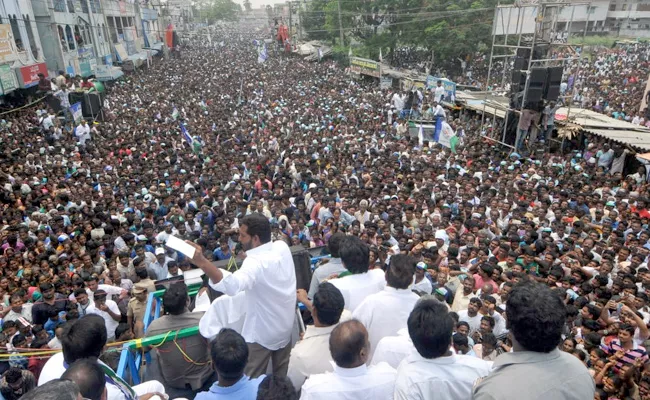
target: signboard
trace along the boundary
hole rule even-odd
[[[148,8],[141,8],[142,15],[142,19],[148,21],[157,20],[157,10]]]
[[[17,88],[17,85],[15,79],[15,75],[12,69],[9,65],[0,65],[0,82],[3,94],[11,91]]]
[[[378,78],[381,76],[380,65],[378,62],[361,58],[355,57],[351,57],[350,61],[351,63],[350,68],[353,73],[361,74],[371,76]]]
[[[380,79],[380,89],[389,89],[391,88],[393,83],[393,79],[390,77],[386,77],[382,76]]]
[[[82,111],[81,102],[77,102],[77,103],[71,105],[70,107],[70,111],[72,115],[75,122],[76,123],[80,123],[83,117],[82,115]]]
[[[415,81],[411,79],[407,78],[402,78],[401,81],[402,86],[402,90],[409,91],[414,88],[420,90],[424,92],[426,87],[426,82],[422,81]]]
[[[9,24],[0,24],[0,63],[12,61],[16,58],[16,53],[13,45],[13,41],[11,27]]]
[[[69,65],[67,66],[66,67],[66,73],[72,76],[75,76],[75,70],[74,66]]]
[[[438,78],[431,75],[427,76],[426,85],[427,89],[431,89],[437,87],[437,81],[440,80],[445,90],[445,101],[450,101],[453,97],[455,100],[456,92],[456,83],[449,80],[442,78]]]
[[[18,75],[19,79],[22,84],[21,87],[28,88],[34,86],[38,84],[39,80],[38,74],[41,73],[48,77],[48,72],[47,67],[45,63],[41,63],[19,68]]]
[[[93,74],[91,66],[89,60],[82,59],[79,63],[80,67],[80,75],[83,77],[87,77]]]

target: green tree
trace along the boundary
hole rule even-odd
[[[211,24],[217,21],[234,21],[238,20],[241,10],[240,5],[231,0],[207,0],[198,4],[199,14],[203,18],[207,19],[209,24]]]
[[[243,6],[245,10],[245,11],[250,12],[252,9],[252,5],[250,0],[244,0],[243,2]]]

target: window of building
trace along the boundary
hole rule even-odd
[[[66,12],[66,9],[65,0],[54,0],[54,11],[59,12]]]
[[[81,9],[82,13],[88,14],[89,12],[87,0],[82,0],[80,1]]]
[[[589,6],[588,10],[588,14],[594,14],[596,11],[596,7],[594,6]]]
[[[615,4],[610,4],[609,9],[609,11],[616,11],[616,4],[614,3]]]
[[[38,59],[38,50],[37,48],[29,15],[25,15],[24,14],[23,19],[25,23],[28,39],[33,57],[35,58],[33,59]]]
[[[81,47],[85,45],[86,44],[83,37],[79,26],[77,24],[74,28],[74,34],[75,42]]]
[[[66,25],[65,30],[65,36],[68,43],[68,46],[70,50],[75,50],[76,48],[74,37],[72,29],[69,25]]]
[[[58,33],[61,44],[63,51],[68,51],[67,40],[66,42],[64,30],[62,27],[63,26],[57,26]]]
[[[108,26],[108,30],[110,33],[110,35],[112,43],[118,43],[118,37],[116,24],[115,19],[114,17],[107,17]]]
[[[15,45],[18,51],[24,51],[24,45],[20,31],[16,15],[11,16],[10,14],[9,18],[13,36],[14,38]]]
[[[73,13],[75,12],[74,4],[74,0],[67,0],[68,12]]]
[[[629,4],[623,4],[622,7],[622,11],[627,11],[628,5]]]
[[[103,27],[104,35],[104,40],[107,41],[109,36],[108,31],[108,29],[104,23]]]

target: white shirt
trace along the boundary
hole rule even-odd
[[[330,261],[316,268],[312,276],[310,287],[308,294],[311,297],[313,297],[317,291],[319,286],[322,281],[326,279],[333,274],[342,272],[346,271],[345,267],[343,266],[340,258],[331,258]]]
[[[451,356],[432,359],[426,359],[416,352],[408,357],[400,364],[395,385],[395,400],[417,399],[436,400],[463,399],[471,399],[474,381],[488,375],[491,369],[489,363],[475,357],[452,354]]]
[[[240,292],[233,296],[223,295],[217,298],[211,303],[199,322],[199,332],[206,339],[211,340],[215,338],[222,328],[229,328],[234,330],[241,334],[246,316],[246,292]]]
[[[370,295],[357,307],[353,313],[353,318],[359,320],[367,329],[371,347],[370,354],[372,355],[378,343],[382,338],[396,335],[399,330],[407,327],[407,320],[410,314],[419,298],[420,297],[409,289],[396,289],[392,287],[386,286],[383,291]]]
[[[76,127],[75,132],[75,136],[76,136],[78,140],[80,145],[84,146],[86,142],[86,141],[91,139],[90,132],[90,128],[88,124],[84,125],[80,125]]]
[[[371,365],[378,364],[382,362],[386,362],[392,367],[397,369],[401,362],[409,355],[416,350],[412,342],[408,333],[408,329],[406,328],[399,330],[396,336],[391,336],[382,338],[377,345],[372,358]]]
[[[301,390],[300,400],[392,400],[393,396],[396,371],[387,364],[383,363],[368,368],[365,364],[355,368],[341,368],[335,365],[333,372],[313,375],[306,381]]]
[[[357,308],[366,297],[372,294],[377,293],[383,289],[386,284],[384,271],[378,269],[370,270],[366,273],[351,275],[329,281],[340,290],[345,300],[345,309],[350,310],[352,313]]]
[[[94,303],[89,305],[86,312],[88,314],[95,314],[99,315],[104,319],[107,332],[108,339],[112,339],[115,338],[115,331],[119,324],[119,321],[114,320],[113,318],[107,311],[103,311],[97,308]],[[112,313],[120,315],[120,311],[117,305],[114,301],[106,299],[105,303],[106,305]]]
[[[459,319],[459,321],[464,321],[468,323],[470,327],[470,335],[476,331],[480,328],[480,323],[481,319],[483,316],[479,313],[477,313],[475,317],[470,317],[467,310],[460,310],[462,311],[458,311]]]
[[[444,87],[442,86],[436,86],[434,93],[434,98],[436,102],[440,102],[445,94],[446,92]]]
[[[303,339],[297,343],[291,351],[287,376],[291,381],[297,391],[301,388],[307,378],[313,375],[333,371],[333,363],[329,349],[329,342],[330,334],[337,324],[326,327],[307,326]]]
[[[415,283],[415,276],[411,289],[419,292],[423,292],[427,294],[431,294],[432,292],[432,285],[430,280],[425,276],[420,282]]]
[[[295,317],[296,299],[296,280],[294,264],[290,249],[286,243],[281,241],[267,243],[247,251],[245,259],[240,269],[222,280],[223,293],[233,296],[242,291],[246,291],[246,316],[242,331],[242,335],[247,343],[256,343],[272,351],[283,348],[289,343]],[[217,290],[214,284],[210,282],[211,286]]]

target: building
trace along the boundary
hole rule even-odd
[[[559,37],[566,36],[569,31],[572,35],[583,33],[587,35],[608,35],[650,38],[650,1],[646,0],[593,0],[589,5],[576,4],[575,6],[571,3],[583,3],[583,0],[568,0],[565,6],[559,8],[556,27]]]
[[[185,0],[167,0],[166,7],[170,21],[178,32],[190,31],[192,26],[193,10],[192,11],[191,1]]]
[[[102,0],[106,22],[108,29],[108,34],[113,47],[113,51],[114,61],[122,65],[127,69],[131,69],[142,65],[146,62],[148,52],[144,49],[145,45],[144,36],[141,20],[140,4],[132,0],[127,1],[115,0]]]
[[[96,74],[98,64],[112,65],[111,49],[107,29],[103,13],[102,4],[99,0],[31,0],[38,28],[38,34],[44,46],[44,53],[48,69],[52,75],[56,75],[60,69],[71,75],[79,75],[85,77]]]
[[[143,34],[144,48],[158,51],[162,50],[165,28],[164,21],[161,20],[162,8],[161,0],[141,0],[140,6],[142,29]]]
[[[0,4],[0,84],[1,94],[6,94],[18,88],[28,88],[38,84],[38,73],[48,74],[47,67],[44,61],[43,47],[37,32],[37,24],[31,2],[27,0],[3,0]]]

